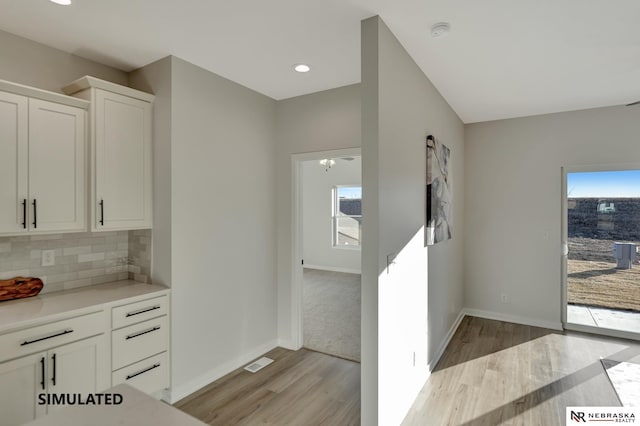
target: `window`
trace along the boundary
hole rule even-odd
[[[333,247],[349,247],[360,248],[362,213],[362,188],[359,186],[337,186],[333,188]]]

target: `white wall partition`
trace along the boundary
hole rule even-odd
[[[178,58],[170,57],[170,69],[163,72],[152,66],[148,71],[139,70],[138,84],[148,83],[153,88],[166,88],[166,78],[170,79],[170,127],[170,139],[163,139],[162,151],[154,168],[159,171],[171,169],[170,181],[162,189],[158,203],[169,203],[171,213],[160,222],[162,238],[170,238],[171,250],[160,252],[165,258],[154,255],[154,276],[170,273],[172,292],[172,402],[185,396],[276,346],[277,336],[276,244],[275,159],[275,101]],[[169,269],[161,262],[171,262]]]
[[[399,425],[429,375],[429,366],[436,358],[451,329],[455,326],[462,307],[462,259],[464,235],[463,215],[464,207],[464,127],[461,121],[379,17],[373,17],[362,22],[362,54],[363,196],[362,325],[362,424]],[[424,243],[425,205],[426,137],[431,133],[451,149],[451,175],[453,190],[453,239],[427,248]]]

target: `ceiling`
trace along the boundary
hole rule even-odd
[[[507,0],[266,0],[73,0],[72,6],[58,6],[46,0],[0,0],[0,29],[127,71],[132,70],[171,54],[276,99],[281,99],[360,82],[360,20],[379,14],[447,101],[466,123],[629,103],[640,98],[640,2],[636,0],[552,0],[519,1]],[[442,21],[450,22],[452,30],[447,37],[435,39],[430,36],[430,25]],[[294,73],[291,66],[297,63],[309,63],[313,69],[307,74]]]

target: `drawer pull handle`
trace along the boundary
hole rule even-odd
[[[141,332],[140,332],[126,336],[126,340],[127,340],[138,337],[145,334],[150,333],[155,331],[160,330],[160,326],[156,326],[152,328]]]
[[[41,341],[45,340],[64,335],[71,333],[75,330],[72,329],[68,329],[61,332],[56,333],[48,336],[36,339],[29,341],[24,341],[24,342],[20,344],[20,346],[24,346]]]
[[[126,376],[126,380],[129,380],[137,376],[145,373],[156,368],[160,367],[160,363],[157,363],[152,366],[138,372]]]
[[[137,315],[151,311],[158,309],[160,309],[161,305],[157,305],[149,308],[145,308],[141,310],[130,312],[126,314],[126,317],[129,317]]]

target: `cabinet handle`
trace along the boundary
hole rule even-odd
[[[61,332],[56,333],[48,336],[43,337],[29,341],[27,340],[20,344],[20,346],[24,346],[41,341],[49,339],[63,335],[71,333],[75,330],[71,329],[68,329]]]
[[[52,356],[53,365],[52,382],[53,386],[57,385],[56,384],[56,356],[55,352]]]
[[[126,380],[129,380],[137,376],[145,373],[156,368],[160,367],[160,363],[157,363],[152,366],[138,372],[126,376]]]
[[[160,326],[156,326],[152,328],[141,332],[136,333],[126,336],[126,340],[127,340],[138,337],[145,334],[156,331],[160,329]]]
[[[99,204],[100,206],[100,212],[101,217],[99,222],[100,222],[101,225],[104,226],[104,201],[102,198]]]
[[[37,201],[38,200],[34,199],[32,204],[33,206],[34,215],[34,219],[33,223],[34,229],[37,228]]]
[[[45,388],[45,357],[42,357],[40,361],[41,365],[41,375],[42,379],[40,383],[43,391]]]
[[[144,308],[140,310],[127,313],[125,317],[129,317],[144,313],[158,309],[160,309],[161,305],[157,305],[149,308]]]
[[[23,220],[22,224],[24,230],[25,229],[27,228],[27,199],[23,199],[22,205],[23,209]]]

